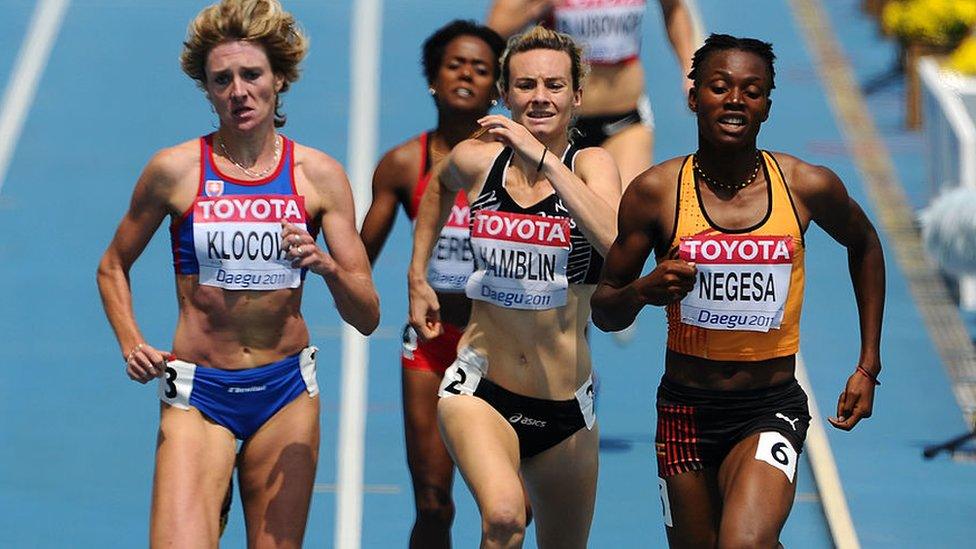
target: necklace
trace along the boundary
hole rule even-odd
[[[274,140],[274,159],[270,166],[264,170],[259,172],[255,172],[245,167],[232,156],[227,149],[221,136],[218,133],[217,138],[218,144],[223,153],[236,167],[249,176],[258,179],[265,177],[277,167],[280,159],[280,143],[276,134]]]
[[[760,152],[756,150],[755,166],[749,178],[740,183],[726,183],[720,182],[706,175],[699,165],[697,151],[693,156],[693,169],[706,183],[713,187],[730,191],[737,191],[751,184],[757,177],[761,164]]]

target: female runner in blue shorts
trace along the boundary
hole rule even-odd
[[[366,254],[356,232],[351,191],[341,165],[324,153],[296,143],[275,131],[285,123],[280,97],[298,77],[298,66],[306,51],[306,40],[278,0],[225,0],[202,10],[190,25],[181,58],[183,71],[199,84],[220,122],[215,132],[162,150],[152,158],[137,181],[129,207],[99,265],[98,282],[106,314],[116,334],[129,378],[142,384],[157,378],[161,403],[150,525],[151,546],[217,547],[221,506],[236,463],[250,546],[301,547],[318,459],[320,405],[315,374],[315,348],[309,346],[309,332],[301,313],[302,287],[308,271],[325,279],[342,318],[367,335],[378,325],[379,308]],[[170,353],[145,340],[133,314],[129,270],[165,218],[169,216],[179,315]],[[321,230],[329,252],[315,243]]]

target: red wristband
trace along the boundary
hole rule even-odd
[[[866,377],[873,382],[875,386],[880,386],[881,382],[877,378],[877,376],[870,373],[866,369],[859,365],[858,364],[856,371]]]

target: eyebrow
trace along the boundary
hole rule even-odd
[[[732,73],[726,70],[716,69],[713,73],[713,78],[715,74],[727,78],[732,78]],[[762,80],[764,77],[757,75],[752,75],[743,78],[747,82],[752,82],[758,80]]]

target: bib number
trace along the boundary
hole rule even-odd
[[[765,462],[782,471],[791,484],[794,480],[797,466],[798,453],[788,439],[779,432],[770,431],[761,433],[755,456],[756,460]]]

